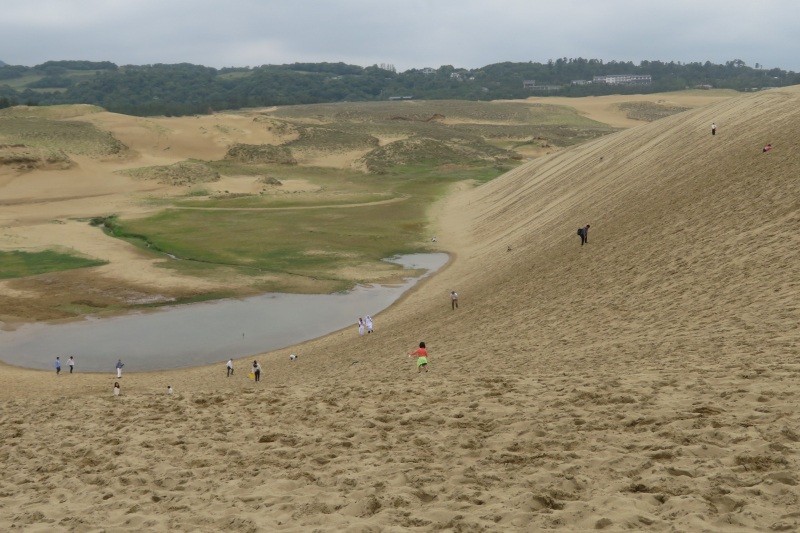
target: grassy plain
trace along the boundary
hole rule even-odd
[[[166,262],[162,266],[187,274],[198,274],[196,262],[204,264],[203,275],[209,275],[213,267],[234,268],[242,275],[272,274],[267,289],[307,292],[326,292],[347,289],[355,283],[369,281],[375,268],[400,272],[399,267],[388,267],[381,259],[397,254],[428,250],[430,238],[427,232],[427,212],[431,204],[443,195],[452,183],[465,179],[490,179],[500,173],[492,169],[433,169],[428,167],[405,168],[393,175],[373,176],[351,171],[315,169],[308,174],[293,168],[288,174],[305,176],[308,182],[318,186],[317,191],[280,195],[257,195],[179,200],[174,206],[149,217],[116,221],[113,232],[120,237],[133,237],[132,242],[176,256],[182,260]]]
[[[92,260],[50,250],[37,252],[12,251],[8,252],[0,251],[0,279],[19,278],[57,271],[96,266],[105,264],[105,261]]]

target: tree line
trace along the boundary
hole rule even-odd
[[[364,67],[342,63],[300,63],[219,69],[186,63],[119,66],[111,62],[71,61],[50,61],[36,66],[0,65],[0,108],[18,104],[37,105],[82,103],[98,105],[110,111],[141,116],[202,114],[218,110],[279,105],[386,100],[392,98],[489,100],[523,98],[536,94],[523,87],[523,81],[535,79],[536,85],[561,86],[556,95],[575,96],[672,91],[701,86],[745,91],[800,83],[800,74],[776,68],[749,67],[739,59],[724,64],[645,61],[639,63],[577,58],[559,58],[545,62],[502,62],[475,69],[464,69],[446,65],[436,68],[412,69],[398,73],[393,65],[382,64]],[[596,84],[572,84],[576,80],[591,80],[595,76],[614,74],[650,74],[652,85],[627,87]]]

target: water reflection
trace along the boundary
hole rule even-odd
[[[77,371],[112,371],[118,358],[122,358],[130,372],[194,366],[276,349],[321,336],[350,325],[354,328],[358,316],[374,315],[386,308],[417,282],[447,264],[448,255],[443,253],[399,255],[388,260],[408,268],[425,268],[427,273],[418,278],[408,278],[401,285],[358,287],[349,292],[324,295],[309,295],[270,293],[245,299],[231,299],[162,308],[154,312],[109,318],[89,318],[83,321],[60,324],[37,323],[24,325],[13,331],[0,331],[0,360],[15,365],[39,369],[51,368],[57,354],[64,360],[75,355]],[[375,332],[380,332],[380,321],[378,317]]]

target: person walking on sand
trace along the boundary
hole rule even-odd
[[[590,226],[588,223],[586,226],[579,228],[577,232],[581,239],[581,245],[588,244],[588,233]]]
[[[69,372],[71,374],[72,374],[74,369],[75,363],[74,357],[72,356],[70,356],[68,360]]]
[[[261,368],[260,364],[256,361],[254,359],[253,364],[253,372],[255,381],[258,382],[260,381],[261,372]]]
[[[119,382],[115,382],[114,385],[113,392],[114,396],[119,396],[120,394],[120,386]]]
[[[122,369],[124,366],[120,358],[118,361],[115,367],[116,369],[117,374],[117,378],[121,378],[122,376]]]
[[[424,367],[425,372],[428,372],[428,359],[427,361],[428,354],[426,348],[425,342],[420,342],[419,347],[415,350],[408,353],[409,357],[417,356],[417,361],[418,372],[419,374]]]
[[[365,326],[363,318],[359,317],[357,322],[358,326],[358,330],[359,336],[364,336]]]
[[[368,335],[369,334],[373,332],[373,321],[371,316],[366,314],[365,319],[365,324]]]
[[[711,126],[711,132],[712,136],[715,136],[717,127],[715,123],[712,123]]]
[[[169,386],[168,384],[167,389],[167,395],[172,395],[173,393],[173,389],[170,384]]]
[[[458,308],[458,295],[456,291],[452,290],[450,294],[451,304],[452,311]]]
[[[61,369],[61,363],[60,358],[61,357],[57,356],[55,362],[55,367],[57,376],[60,375]]]
[[[226,377],[229,377],[233,375],[234,371],[233,365],[232,358],[227,361],[226,366],[227,373]]]

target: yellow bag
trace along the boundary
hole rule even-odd
[[[250,372],[248,375],[248,378],[252,380],[256,379],[255,378],[255,374],[254,372]]]

